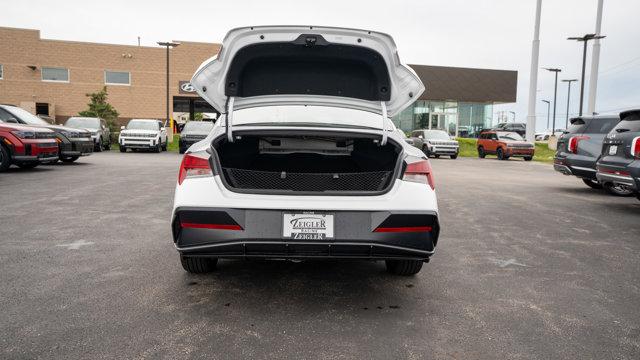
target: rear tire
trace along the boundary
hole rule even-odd
[[[504,152],[502,148],[498,148],[496,152],[497,158],[499,160],[504,160],[509,159],[505,157]]]
[[[163,146],[162,144],[162,151],[166,151],[165,152],[167,151],[167,147],[168,145],[166,141]]]
[[[394,275],[409,276],[417,274],[421,269],[423,265],[423,261],[417,260],[385,260],[386,266],[388,272],[394,274]]]
[[[430,155],[430,151],[429,151],[427,146],[425,145],[423,145],[422,149],[423,153],[428,157],[426,158],[429,158],[431,154]]]
[[[156,147],[155,149],[154,147],[153,151],[156,153],[160,153],[162,150],[162,148],[161,143],[158,143]]]
[[[523,158],[525,159],[523,160],[528,161],[530,161],[534,158],[530,156],[527,156]]]
[[[459,154],[454,154],[456,155],[451,155],[450,158],[453,159],[457,159],[458,155]]]
[[[439,154],[435,154],[434,157],[436,158],[440,158],[440,155]]]
[[[634,195],[633,191],[627,187],[622,185],[616,185],[612,183],[605,183],[603,186],[606,191],[613,195],[623,197],[628,197]]]
[[[478,152],[478,157],[481,158],[485,158],[486,156],[486,154],[483,147],[481,146],[477,148]]]
[[[108,151],[111,150],[111,145],[110,143],[106,143],[104,149]]]
[[[100,139],[97,144],[94,148],[94,151],[97,152],[101,152],[103,149],[102,140]]]
[[[5,146],[0,144],[0,172],[4,172],[5,171],[10,167],[11,163],[11,158],[9,152],[5,147]]]
[[[180,255],[181,264],[184,270],[190,273],[197,274],[208,273],[214,271],[216,267],[218,259],[216,258],[191,257]]]
[[[596,189],[602,189],[603,187],[597,180],[587,179],[582,179],[582,180],[585,184],[591,188]]]

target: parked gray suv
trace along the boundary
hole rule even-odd
[[[459,151],[459,145],[458,141],[453,139],[443,130],[428,130],[425,129],[421,130],[416,130],[412,132],[410,138],[413,142],[414,146],[420,149],[428,156],[434,156],[438,159],[441,155],[450,156],[452,160],[457,158]]]
[[[110,150],[111,145],[110,134],[110,130],[104,119],[93,117],[71,117],[65,122],[65,126],[78,129],[84,129],[90,131],[92,134],[92,139],[94,143],[94,151],[99,152],[103,150]]]
[[[205,138],[210,133],[213,128],[214,123],[210,121],[188,121],[184,126],[180,135],[179,142],[179,151],[182,155],[191,145]]]
[[[601,182],[596,177],[596,162],[600,157],[605,136],[621,121],[618,115],[605,115],[601,116],[583,116],[570,119],[570,125],[565,133],[562,134],[558,140],[557,149],[554,159],[554,169],[562,174],[575,176],[581,179],[587,185],[593,188],[599,189],[603,187],[609,192],[615,195],[624,196],[633,195],[630,190],[610,182]]]

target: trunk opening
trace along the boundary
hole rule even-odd
[[[374,135],[334,134],[238,134],[232,144],[223,137],[219,138],[212,144],[218,164],[217,168],[226,186],[233,191],[252,193],[323,194],[379,194],[388,191],[397,175],[400,164],[401,147],[390,140],[385,146],[378,146],[379,136]]]

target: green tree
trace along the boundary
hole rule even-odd
[[[119,113],[112,105],[107,102],[108,95],[106,85],[99,92],[85,94],[90,98],[90,102],[87,105],[89,109],[79,112],[79,116],[90,117],[100,117],[106,121],[111,131],[114,132],[118,129],[116,123]]]
[[[199,121],[203,120],[204,117],[203,113],[199,112],[194,114],[194,120]]]

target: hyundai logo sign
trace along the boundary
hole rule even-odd
[[[180,81],[179,84],[179,93],[183,93],[192,94],[196,92],[196,90],[194,86],[188,81]]]

